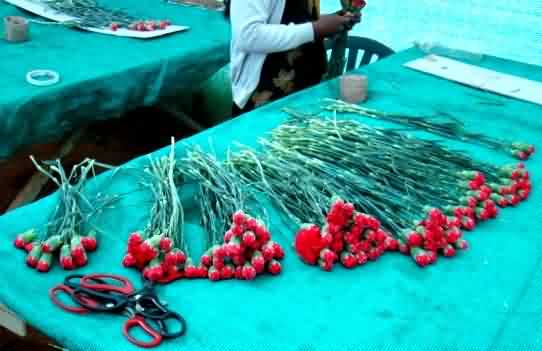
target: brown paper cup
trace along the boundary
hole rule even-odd
[[[5,34],[5,39],[10,42],[23,42],[28,40],[29,38],[28,22],[25,18],[17,16],[9,16],[4,18]]]
[[[368,80],[366,76],[358,75],[351,74],[349,75],[344,75],[340,77],[340,89],[341,99],[346,102],[351,103],[358,103],[366,101],[368,92]]]

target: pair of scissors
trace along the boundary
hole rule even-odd
[[[151,348],[160,345],[163,340],[178,338],[186,333],[186,322],[181,315],[168,309],[164,303],[160,301],[154,290],[154,286],[152,282],[145,280],[142,289],[136,290],[129,280],[120,276],[105,274],[98,274],[82,275],[74,274],[66,277],[63,283],[52,288],[49,293],[52,302],[59,307],[72,313],[83,314],[91,312],[106,312],[125,315],[129,318],[123,325],[123,333],[129,342],[140,347]],[[149,337],[151,341],[142,341],[133,336],[131,332],[137,328]],[[60,299],[60,295],[66,295],[71,298],[72,304],[65,303]],[[168,324],[177,324],[176,330],[172,332]]]

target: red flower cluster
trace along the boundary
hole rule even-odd
[[[207,278],[213,281],[235,278],[249,280],[266,271],[274,275],[281,273],[281,265],[279,261],[284,257],[284,251],[278,243],[271,241],[271,235],[265,226],[241,211],[237,211],[233,216],[233,222],[230,228],[224,235],[224,244],[211,247],[201,258],[198,267],[193,262],[182,250],[175,248],[170,238],[165,235],[156,235],[146,239],[139,233],[134,233],[129,236],[127,252],[123,260],[123,265],[127,267],[134,267],[143,271],[143,275],[148,279],[161,283],[167,283],[182,278]]]
[[[512,143],[510,151],[512,155],[521,160],[527,160],[535,151],[535,147],[532,145],[526,143],[516,142]]]
[[[458,217],[448,217],[440,210],[436,208],[427,209],[427,215],[425,219],[419,222],[418,226],[412,231],[406,231],[401,234],[401,240],[399,246],[399,250],[405,254],[410,254],[415,261],[419,266],[424,267],[437,261],[438,254],[440,253],[447,257],[453,257],[456,253],[456,249],[466,249],[468,246],[466,241],[462,239],[461,222]]]
[[[152,31],[161,29],[165,29],[172,24],[167,20],[162,20],[160,21],[140,21],[132,23],[128,26],[128,29],[138,31]],[[121,23],[112,22],[109,27],[110,30],[115,31],[122,27]]]
[[[200,261],[202,266],[208,269],[208,278],[213,281],[236,278],[234,279],[253,280],[259,274],[266,272],[276,275],[281,272],[281,265],[279,261],[284,257],[284,250],[279,244],[271,240],[271,236],[267,228],[261,223],[241,211],[237,211],[232,217],[232,223],[230,228],[224,235],[224,243],[220,245],[216,245],[211,248],[201,257]]]
[[[303,226],[296,235],[294,246],[298,254],[304,262],[313,265],[318,263],[323,270],[328,271],[332,270],[334,263],[339,261],[347,268],[353,268],[358,265],[362,265],[369,260],[375,261],[386,251],[393,251],[398,249],[398,242],[381,228],[379,221],[371,216],[356,212],[353,205],[337,198],[333,203],[326,217],[326,224],[322,230],[314,224]]]
[[[26,262],[29,267],[35,268],[41,272],[46,272],[50,270],[54,253],[59,251],[59,262],[61,267],[66,270],[69,270],[86,265],[88,261],[87,252],[95,251],[97,247],[97,241],[94,233],[92,232],[87,236],[82,236],[75,235],[68,239],[60,235],[55,235],[50,237],[44,241],[38,241],[36,232],[32,230],[18,235],[14,242],[15,246],[28,252]]]
[[[488,184],[496,194],[491,198],[501,207],[515,206],[528,198],[531,192],[532,188],[529,172],[525,169],[523,164],[521,163],[516,166],[503,166],[499,171],[500,180],[498,184]]]
[[[135,232],[130,235],[128,240],[127,251],[122,262],[125,267],[134,267],[143,272],[143,276],[148,279],[154,281],[174,280],[184,275],[184,272],[189,263],[186,254],[181,250],[174,247],[172,239],[165,235],[156,235],[146,238],[139,232]]]

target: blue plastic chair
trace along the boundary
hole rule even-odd
[[[387,57],[395,53],[393,50],[385,45],[375,40],[369,38],[354,36],[348,36],[347,53],[347,59],[345,71],[349,71],[371,63],[373,56],[376,56],[377,60]],[[328,52],[332,47],[332,40],[326,40],[325,45]],[[360,63],[356,68],[359,52],[364,52]]]

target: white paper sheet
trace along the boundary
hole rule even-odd
[[[500,73],[495,71],[464,63],[436,55],[429,55],[425,57],[408,62],[404,66],[423,72],[480,89],[525,101],[531,102],[537,104],[542,105],[542,83],[507,74]]]
[[[120,28],[115,31],[108,29],[104,29],[88,28],[82,27],[82,29],[93,32],[110,35],[135,38],[144,39],[154,38],[182,31],[189,29],[190,28],[185,26],[170,25],[166,29],[162,29],[153,31],[136,31]],[[56,22],[64,22],[73,21],[76,19],[63,13],[60,13],[50,8],[45,4],[38,1],[26,0],[4,0],[4,1],[40,16]]]

